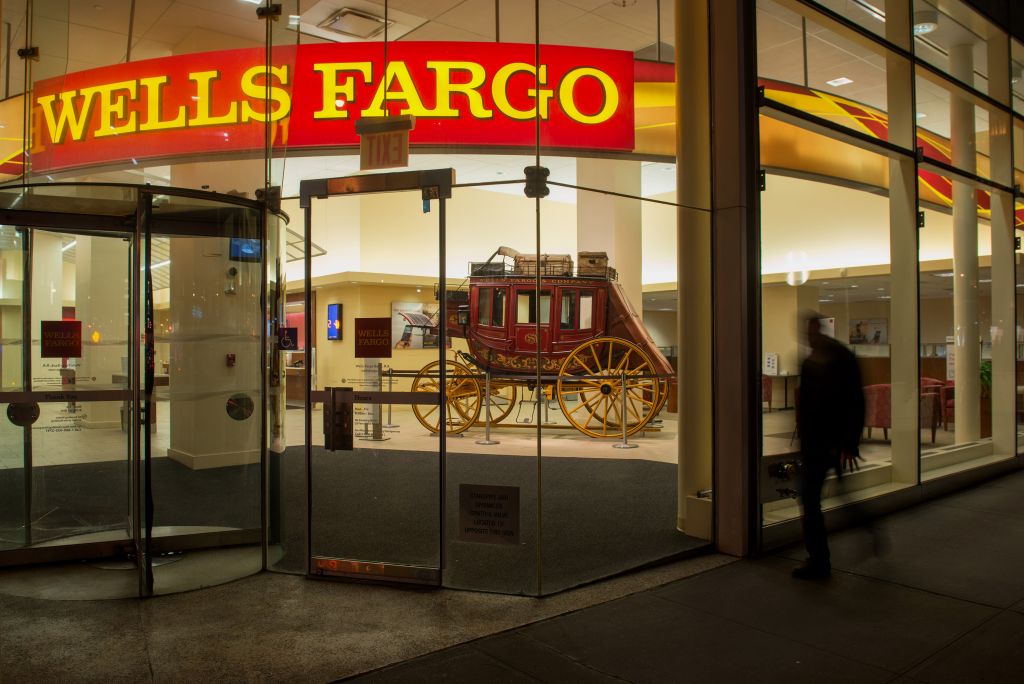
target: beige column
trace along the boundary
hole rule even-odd
[[[581,190],[577,192],[577,251],[607,252],[610,266],[617,269],[619,281],[636,313],[642,312],[642,287],[641,280],[642,258],[642,204],[640,200]],[[639,197],[641,192],[641,165],[639,161],[579,158],[576,164],[577,184],[582,187],[596,188]]]
[[[917,169],[912,157],[889,159],[890,298],[889,327],[891,402],[891,453],[894,483],[917,484],[920,443],[920,412],[918,323],[919,313],[917,264],[918,258],[917,233]],[[910,150],[915,148],[914,103],[911,98],[913,73],[909,60],[890,53],[886,60],[889,127],[889,141]],[[886,31],[890,40],[901,42],[910,34],[908,0],[890,0],[886,7]],[[941,411],[936,401],[931,410]]]
[[[126,373],[129,354],[128,259],[128,243],[119,238],[79,236],[75,247],[76,317],[83,323],[83,353],[76,372],[79,384],[96,377],[94,382],[99,385],[113,384],[113,375]],[[90,402],[86,407],[82,425],[87,428],[120,428],[120,402]]]
[[[955,442],[977,441],[980,433],[980,384],[979,377],[980,349],[978,315],[978,229],[975,187],[954,177],[953,184],[954,342],[956,355],[954,368],[956,388],[955,399]],[[976,171],[976,151],[974,105],[972,100],[953,91],[951,95],[951,143],[953,166],[971,173]],[[973,84],[973,45],[961,44],[950,47],[951,73],[966,83]]]
[[[709,10],[707,2],[682,2],[677,0],[675,7],[676,24],[677,136],[677,195],[680,205],[677,215],[677,239],[679,378],[678,528],[694,536],[711,539],[711,500],[697,498],[697,492],[711,488],[713,441],[712,418],[712,304],[710,107],[709,74],[710,65],[708,36]]]
[[[1013,455],[1016,449],[1015,297],[1014,202],[1010,193],[993,192],[991,199],[991,307],[992,374],[991,405],[993,452],[997,454]],[[989,131],[990,168],[992,180],[1005,186],[1013,184],[1012,139],[1012,127],[1008,116],[1001,112],[990,112]],[[1005,105],[1010,105],[1010,65],[1008,41],[991,36],[988,42],[988,89],[990,97]]]
[[[32,371],[31,383],[34,388],[59,387],[61,382],[59,370],[61,362],[60,358],[40,358],[41,321],[60,321],[62,316],[64,285],[62,244],[60,235],[41,231],[34,231],[33,237],[31,301]]]

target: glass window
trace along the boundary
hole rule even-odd
[[[769,99],[843,126],[884,139],[889,139],[885,113],[888,108],[887,72],[894,63],[905,62],[869,39],[844,29],[836,22],[809,8],[801,7],[800,13],[771,0],[760,0],[757,4],[757,45],[758,75]]]
[[[593,327],[592,315],[593,307],[593,294],[589,292],[583,292],[580,297],[579,318],[579,329],[586,330]]]
[[[478,303],[478,323],[482,325],[489,325],[492,317],[492,288],[482,288],[479,290]]]
[[[497,327],[504,327],[505,302],[506,290],[503,288],[495,288],[493,294],[494,297],[493,302],[491,320],[491,325]]]
[[[560,330],[573,329],[575,326],[576,312],[577,292],[573,291],[562,292],[560,319]]]
[[[986,94],[993,95],[998,91],[989,85],[990,61],[993,57],[1005,59],[1005,46],[1006,35],[964,3],[939,3],[934,0],[914,0],[914,51],[917,57],[938,68],[964,84]]]
[[[536,293],[532,291],[528,292],[519,292],[517,296],[517,323],[537,323],[536,314],[537,309],[536,304]],[[551,296],[550,292],[545,291],[541,293],[540,302],[540,323],[545,324],[549,323],[550,319],[550,314]]]

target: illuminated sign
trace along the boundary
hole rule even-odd
[[[386,317],[376,317],[372,318],[354,318],[355,344],[354,358],[391,358],[391,319]]]
[[[542,45],[539,64],[535,64],[535,46],[526,44],[401,42],[390,45],[386,69],[378,44],[321,44],[274,48],[268,68],[263,48],[198,53],[113,65],[37,82],[33,97],[33,169],[41,171],[213,152],[263,151],[266,123],[271,123],[272,145],[287,148],[356,146],[356,121],[393,115],[413,115],[417,123],[409,138],[413,145],[533,146],[538,117],[543,145],[560,149],[634,150],[633,58],[630,52]]]
[[[327,304],[327,340],[342,340],[341,317],[342,304]]]

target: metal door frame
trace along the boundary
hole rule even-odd
[[[446,402],[443,395],[446,382],[447,309],[446,304],[446,200],[451,199],[455,176],[454,168],[416,171],[403,171],[307,180],[300,181],[300,206],[304,214],[304,310],[309,313],[311,305],[312,200],[338,196],[354,196],[364,194],[420,190],[425,210],[430,200],[438,199],[439,249],[438,294],[439,304],[438,346],[439,376],[439,419],[438,448],[439,490],[438,568],[343,558],[314,557],[313,552],[312,421],[310,409],[314,401],[327,401],[329,392],[312,390],[312,371],[307,363],[305,375],[305,425],[306,543],[307,578],[365,580],[440,587],[446,558],[444,538],[446,519],[446,432],[443,428],[446,423]],[[384,393],[360,393],[366,403],[392,403]],[[312,340],[311,318],[307,315],[304,319],[305,340]],[[314,566],[317,561],[321,562],[314,573]]]
[[[261,309],[260,342],[261,368],[267,369],[267,251],[268,236],[267,203],[191,189],[103,183],[39,184],[48,191],[46,195],[31,195],[32,185],[14,187],[29,196],[43,197],[55,207],[71,203],[73,196],[51,194],[55,187],[121,188],[135,193],[135,211],[121,215],[66,212],[49,209],[17,209],[20,197],[12,203],[13,208],[0,209],[0,224],[14,226],[22,237],[22,390],[0,392],[0,403],[81,402],[122,400],[129,403],[128,457],[130,468],[129,483],[128,538],[121,540],[86,542],[40,547],[32,545],[33,464],[31,424],[23,427],[24,508],[25,540],[22,547],[0,551],[0,567],[111,557],[131,553],[137,560],[140,596],[153,595],[152,553],[260,542],[265,570],[267,554],[267,415],[267,372],[261,372],[260,505],[260,527],[254,539],[253,530],[185,534],[153,539],[149,433],[141,424],[152,408],[153,368],[149,363],[143,378],[139,371],[143,353],[153,353],[153,335],[146,335],[146,327],[153,324],[150,246],[153,232],[150,218],[154,194],[211,201],[258,210],[261,247]],[[35,229],[84,235],[119,237],[131,240],[129,259],[129,386],[125,389],[82,391],[78,390],[32,391],[32,238]],[[182,231],[181,236],[204,237],[201,232]]]

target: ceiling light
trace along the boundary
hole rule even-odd
[[[928,115],[922,112],[918,112],[916,115],[916,118],[919,119],[925,118]]]
[[[914,12],[913,35],[918,36],[928,34],[934,31],[938,28],[938,11],[933,9],[928,9]]]
[[[830,86],[837,87],[852,83],[853,83],[852,79],[845,77],[839,77],[825,82]]]
[[[151,265],[150,269],[152,270],[157,268],[161,268],[162,267],[167,266],[171,263],[170,260],[166,260]]]
[[[319,23],[318,27],[332,32],[359,39],[367,40],[384,32],[386,26],[391,26],[394,22],[389,20],[386,24],[383,18],[370,13],[346,7],[336,12],[324,21]]]
[[[891,299],[891,296],[887,295],[882,295],[877,298],[883,300],[887,300]]]
[[[944,278],[952,278],[954,273],[950,272],[940,272],[939,273],[935,273],[931,274],[935,277]]]
[[[262,4],[263,0],[241,0],[241,1],[246,3],[255,5]]]

